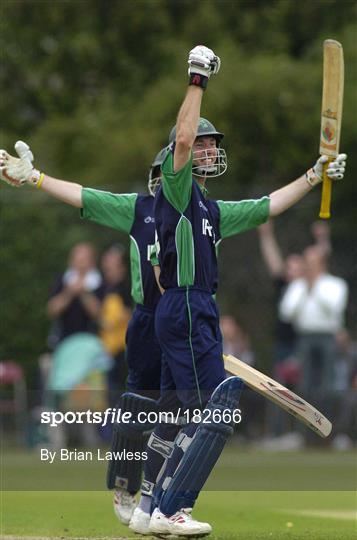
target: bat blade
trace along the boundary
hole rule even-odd
[[[323,89],[321,119],[320,144],[320,155],[326,155],[332,158],[336,157],[339,152],[341,129],[343,100],[344,80],[344,66],[343,49],[341,44],[334,40],[329,39],[324,41],[323,50]],[[331,180],[326,175],[327,164],[324,169],[323,186],[320,213],[320,217],[326,219],[330,217],[331,188],[332,186]]]
[[[231,355],[223,355],[225,369],[230,373],[241,378],[247,385],[297,418],[304,423],[322,437],[326,437],[331,433],[332,425],[330,421],[320,412],[313,406],[293,392],[274,380]]]

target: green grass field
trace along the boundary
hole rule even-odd
[[[308,452],[293,455],[238,452],[232,446],[223,454],[210,485],[211,489],[220,488],[225,477],[231,490],[232,478],[237,482],[242,481],[245,491],[206,490],[202,492],[195,509],[195,518],[209,521],[213,526],[212,540],[248,540],[277,539],[346,540],[356,538],[356,495],[353,489],[342,491],[340,481],[348,476],[352,482],[345,484],[349,489],[355,481],[355,458],[352,453]],[[1,538],[7,540],[30,538],[60,539],[73,538],[107,538],[114,539],[139,538],[118,522],[112,510],[112,494],[106,491],[95,490],[79,491],[88,481],[88,476],[92,474],[96,482],[106,472],[103,464],[94,463],[92,468],[81,467],[79,463],[67,464],[63,467],[38,463],[38,455],[19,452],[2,454],[2,491]],[[278,473],[282,471],[281,479],[288,471],[292,473],[288,482],[295,482],[302,474],[303,468],[312,485],[315,470],[319,490],[272,490],[281,486]],[[335,482],[336,489],[323,490],[322,475],[330,476],[329,486]],[[268,474],[259,485],[259,474],[268,469]],[[246,491],[250,475],[254,491]],[[47,479],[47,489],[40,491]],[[320,468],[315,465],[319,462],[323,463]],[[306,470],[308,462],[313,465]],[[278,478],[278,487],[274,478]],[[271,489],[267,489],[269,482]]]

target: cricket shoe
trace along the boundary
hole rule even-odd
[[[149,530],[152,534],[161,538],[164,538],[170,535],[181,537],[198,538],[206,536],[212,532],[212,527],[207,523],[199,522],[193,519],[191,515],[192,508],[184,508],[174,514],[173,516],[167,517],[156,508],[153,513],[150,521]]]
[[[125,490],[123,489],[115,489],[113,502],[114,510],[116,516],[123,524],[128,525],[130,521],[135,509],[137,505],[135,497]]]
[[[129,528],[136,533],[143,535],[152,535],[149,529],[150,519],[151,517],[149,513],[144,512],[140,507],[136,507],[130,520]]]

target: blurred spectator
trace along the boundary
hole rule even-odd
[[[229,315],[225,315],[220,318],[220,327],[222,332],[223,342],[223,349],[225,354],[231,354],[237,357],[241,360],[250,365],[254,365],[254,354],[252,350],[249,336],[238,324],[234,317]]]
[[[337,352],[334,367],[334,372],[333,387],[334,391],[341,394],[349,388],[351,370],[353,365],[356,361],[356,352],[357,354],[356,345],[352,341],[349,333],[346,329],[342,329],[336,333],[336,346]]]
[[[244,438],[251,440],[258,438],[262,433],[264,421],[265,405],[265,400],[256,392],[247,387],[243,393],[240,403],[240,407],[242,414],[242,421],[237,428],[237,435]],[[223,344],[223,350],[225,354],[231,354],[250,365],[254,365],[254,353],[251,347],[250,337],[237,322],[233,316],[227,315],[223,315],[220,319],[220,327],[222,332]]]
[[[126,279],[127,269],[124,257],[124,248],[119,245],[113,245],[103,253],[100,263],[103,276],[102,294],[103,300],[100,316],[100,330],[99,334],[106,350],[112,357],[114,361],[113,367],[108,373],[109,399],[111,407],[115,405],[120,391],[124,389],[127,372],[125,362],[125,338],[128,322],[131,316],[131,300],[130,291]]]
[[[286,288],[290,282],[301,277],[303,270],[303,263],[301,255],[297,254],[291,254],[284,259],[275,236],[272,221],[269,221],[258,228],[261,253],[273,281],[277,307],[285,292]],[[292,358],[295,352],[296,336],[293,326],[289,321],[283,320],[279,317],[277,312],[276,317],[275,335],[274,374],[276,374],[279,363]],[[281,381],[286,384],[286,380]]]
[[[88,400],[88,392],[82,390],[93,377],[97,377],[95,385],[91,384],[91,388],[96,390],[92,395],[98,396],[103,395],[103,381],[98,379],[96,366],[90,366],[87,344],[93,341],[101,343],[94,335],[98,330],[98,319],[101,308],[102,294],[102,277],[96,266],[96,259],[94,247],[89,241],[75,244],[69,253],[68,268],[56,281],[47,304],[47,313],[54,321],[49,338],[49,346],[55,351],[50,363],[42,373],[48,376],[45,385],[46,392],[43,397],[45,404],[59,410],[66,409],[68,401],[75,396],[82,396],[88,409],[92,404]],[[75,430],[67,429],[62,430],[50,429],[47,435],[50,444],[57,445],[82,443],[86,444],[95,442],[98,436],[96,426],[84,424]],[[78,372],[82,366],[81,356],[88,362],[88,368],[85,372],[81,371],[74,384],[64,383],[60,389],[62,375],[59,375],[57,357],[63,367],[62,372],[69,376]],[[103,372],[107,371],[111,365],[109,357],[104,367],[100,367]]]
[[[54,325],[49,340],[52,349],[66,337],[78,332],[88,332],[93,333],[97,331],[97,321],[101,305],[101,288],[102,280],[100,272],[96,267],[95,252],[92,243],[78,243],[72,249],[69,256],[68,268],[56,281],[47,304],[47,311],[50,318],[54,319]]]
[[[331,394],[333,389],[335,360],[336,356],[336,335],[343,327],[344,312],[347,304],[348,288],[345,281],[328,273],[327,268],[327,254],[319,245],[307,247],[303,253],[304,261],[304,276],[290,283],[280,304],[280,315],[286,322],[291,322],[298,335],[297,355],[302,367],[302,376],[300,382],[300,391],[306,399],[313,398],[314,404],[322,406],[323,410],[328,413],[324,402]]]
[[[332,442],[333,447],[338,450],[344,450],[351,449],[357,440],[357,343],[353,342],[349,334],[346,330],[342,330],[336,334],[337,346],[337,354],[335,368],[334,388],[337,395],[337,401],[336,408],[337,412],[334,424],[334,432],[335,436]]]
[[[283,319],[278,311],[280,303],[290,283],[295,280],[303,277],[304,267],[304,261],[302,255],[295,253],[289,255],[284,259],[275,235],[272,220],[258,228],[261,253],[273,281],[277,309],[276,313],[275,336],[275,345],[273,377],[289,388],[295,390],[301,377],[301,367],[296,357],[297,336],[295,327],[290,320]],[[269,432],[275,436],[279,436],[285,431],[291,429],[292,425],[291,419],[286,416],[281,410],[268,404],[268,416]],[[312,224],[311,232],[315,245],[318,245],[321,251],[327,258],[331,253],[330,230],[326,222],[319,220]]]
[[[331,256],[332,250],[330,234],[330,228],[327,222],[322,220],[318,220],[313,222],[311,226],[311,233],[314,240],[314,244],[319,246],[323,254],[327,257]]]
[[[276,297],[276,304],[278,307],[288,285],[293,281],[302,277],[304,265],[303,257],[299,254],[294,253],[289,255],[284,259],[280,249],[275,235],[272,220],[258,227],[261,254],[272,278]],[[277,312],[277,318],[275,334],[276,338],[275,359],[276,368],[274,373],[286,384],[291,384],[297,378],[296,367],[294,364],[294,357],[296,345],[296,333],[293,325],[290,321],[282,319]],[[318,220],[313,223],[311,227],[311,233],[313,237],[315,245],[318,245],[321,251],[327,258],[331,253],[330,230],[328,224],[323,221]],[[287,361],[287,365],[278,365],[282,361]],[[286,372],[287,378],[284,375]]]
[[[98,337],[88,332],[78,332],[63,339],[55,349],[52,359],[46,387],[46,408],[64,411],[103,411],[107,407],[106,384],[106,375],[112,364],[112,359],[107,355],[102,342]],[[84,421],[71,424],[62,424],[56,427],[48,426],[47,432],[48,442],[53,446],[61,447],[65,445],[76,447],[81,444],[88,446],[94,446],[99,442],[98,425]]]

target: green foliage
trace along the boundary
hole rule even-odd
[[[228,175],[210,185],[212,197],[234,199],[266,194],[299,175],[314,162],[318,154],[322,72],[322,41],[327,37],[338,39],[344,44],[346,75],[342,147],[349,155],[349,170],[342,185],[334,186],[333,215],[334,270],[350,281],[353,295],[356,285],[352,278],[352,228],[356,191],[352,171],[356,170],[357,158],[352,146],[356,132],[356,70],[355,3],[351,1],[322,0],[318,2],[256,1],[237,2],[213,0],[194,3],[189,0],[95,1],[51,2],[8,0],[1,5],[1,71],[2,95],[0,106],[2,132],[1,145],[11,151],[16,139],[25,139],[32,147],[38,167],[55,176],[118,192],[145,190],[148,169],[153,157],[166,141],[184,94],[187,51],[200,42],[215,48],[222,59],[221,73],[211,81],[205,96],[202,113],[226,134],[224,141],[229,161]],[[1,217],[2,227],[1,285],[4,291],[0,357],[11,356],[32,361],[45,347],[48,325],[44,305],[54,276],[64,268],[68,248],[78,239],[91,238],[102,248],[116,233],[80,221],[77,213],[27,188],[16,190],[1,186],[3,208]],[[220,302],[223,309],[233,311],[250,331],[257,345],[268,342],[272,331],[269,313],[273,300],[266,269],[262,267],[255,232],[232,240],[222,249]],[[300,249],[311,239],[307,230],[318,214],[319,194],[314,193],[277,221],[277,232],[285,251]],[[260,346],[262,355],[269,356],[264,346]],[[261,320],[256,323],[256,311],[261,312]],[[357,314],[350,308],[349,321]]]

